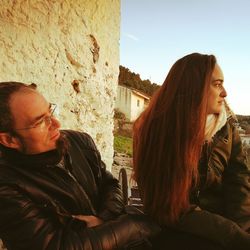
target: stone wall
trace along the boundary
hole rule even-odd
[[[94,139],[109,170],[113,160],[113,121],[114,99],[116,95],[117,82],[119,70],[120,0],[17,0],[13,1],[2,0],[0,11],[0,81],[19,81],[37,84],[38,90],[44,94],[49,101],[57,103],[60,110],[60,120],[63,128],[70,128],[88,132]]]

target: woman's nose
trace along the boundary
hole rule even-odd
[[[224,87],[222,85],[222,90],[220,94],[221,97],[225,98],[227,95],[227,93]]]

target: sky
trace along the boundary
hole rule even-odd
[[[214,54],[224,74],[224,85],[227,91],[227,100],[233,111],[237,114],[246,115],[250,115],[250,13],[249,15],[250,4],[250,0],[121,0],[121,23],[120,46],[120,65],[127,67],[131,71],[140,74],[142,80],[148,79],[152,82],[161,85],[165,79],[169,70],[176,60],[188,54],[195,52],[207,54]]]

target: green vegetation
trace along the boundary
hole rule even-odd
[[[126,121],[126,117],[125,114],[118,109],[115,108],[114,111],[114,118],[119,121],[123,122]]]
[[[114,147],[115,151],[119,152],[120,153],[125,153],[129,155],[130,156],[132,156],[132,138],[122,136],[118,135],[115,135],[114,138]]]

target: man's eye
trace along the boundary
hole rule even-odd
[[[44,122],[44,118],[34,124],[34,126],[38,126],[42,124]]]

